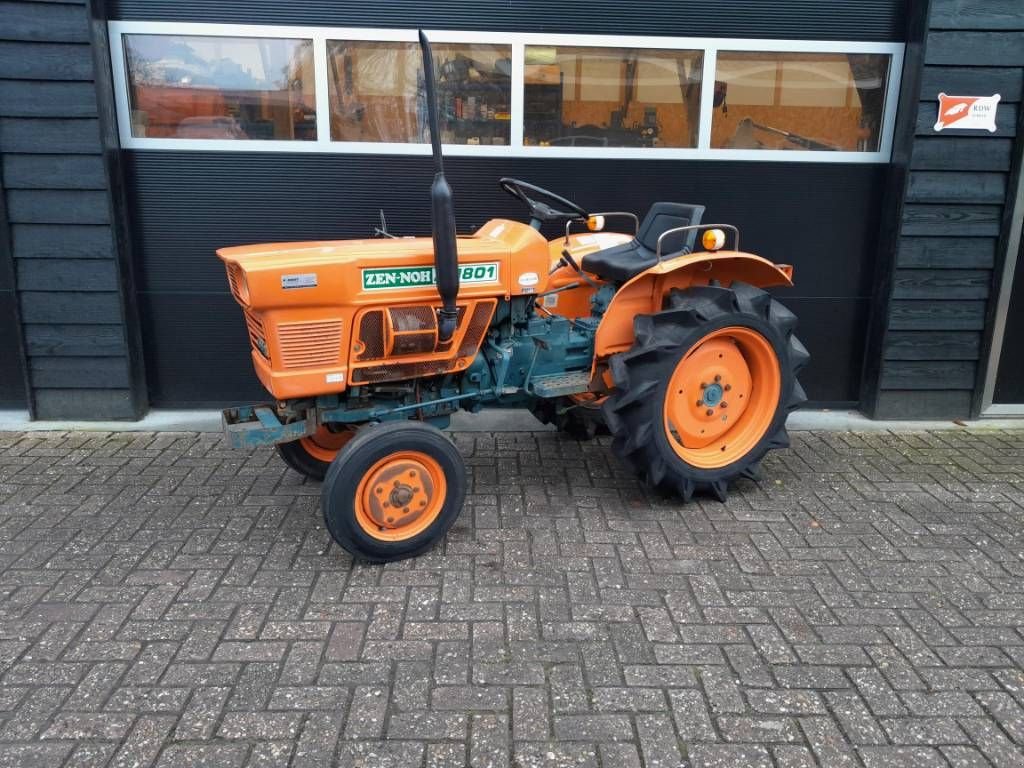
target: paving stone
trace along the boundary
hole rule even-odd
[[[506,768],[509,764],[509,724],[507,715],[489,714],[473,714],[470,733],[470,766],[486,766],[490,768]]]
[[[157,768],[235,768],[244,764],[249,750],[248,745],[216,744],[171,744],[162,753],[157,764]]]
[[[515,687],[513,691],[513,714],[512,723],[514,740],[519,741],[547,741],[551,736],[551,722],[546,689],[540,688]]]
[[[793,745],[775,745],[771,750],[778,768],[815,768],[818,764],[810,750],[806,747]]]
[[[629,744],[600,744],[599,748],[600,762],[602,768],[641,768],[641,762],[636,746]]]
[[[943,768],[948,764],[937,749],[929,747],[913,747],[881,746],[879,747],[861,747],[860,752],[865,768]]]
[[[771,768],[772,762],[766,747],[758,745],[695,744],[690,748],[689,754],[693,768],[734,768],[741,765],[747,768]]]
[[[143,716],[136,721],[127,737],[117,750],[110,763],[111,768],[134,768],[138,766],[147,766],[154,763],[164,743],[174,728],[177,717],[165,715],[163,716]]]
[[[555,432],[455,434],[455,443],[467,456],[472,491],[465,511],[443,544],[423,556],[382,567],[355,563],[329,542],[318,511],[319,488],[286,469],[270,450],[228,452],[217,435],[185,433],[0,433],[0,766],[59,768],[327,767],[674,768],[681,766],[1022,766],[1024,757],[1024,432],[987,429],[950,432],[794,433],[791,448],[766,457],[763,481],[738,483],[725,504],[701,497],[689,505],[653,497],[610,457],[608,437],[581,444]]]
[[[680,765],[684,760],[679,743],[674,734],[672,720],[666,715],[646,714],[636,716],[636,727],[639,738],[641,752],[645,766],[663,768]]]
[[[598,768],[598,759],[596,749],[590,745],[578,744],[538,743],[516,743],[513,758],[513,765],[530,768]]]
[[[622,715],[598,715],[562,715],[554,717],[554,730],[556,739],[566,741],[606,742],[630,739],[633,733],[633,729],[629,717]]]
[[[0,744],[0,766],[15,768],[50,768],[61,764],[74,748],[74,744],[69,742],[59,743],[45,743],[21,744],[12,743]]]

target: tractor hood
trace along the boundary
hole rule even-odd
[[[243,306],[270,308],[282,306],[364,304],[383,300],[437,300],[433,239],[426,237],[260,244],[221,248],[216,253],[225,262],[233,294]],[[509,220],[492,220],[473,235],[457,239],[459,277],[464,284],[459,295],[514,295],[542,290],[549,266],[548,248],[543,236],[525,224]]]
[[[433,259],[433,242],[431,237],[410,237],[406,238],[379,238],[356,240],[324,241],[312,241],[288,243],[270,243],[228,247],[217,249],[217,255],[226,262],[232,262],[248,271],[322,265],[359,263],[365,261],[374,265],[418,263],[423,254]],[[484,236],[474,235],[457,239],[459,256],[480,255],[506,257],[509,253],[508,245],[499,240]]]

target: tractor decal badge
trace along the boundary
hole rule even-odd
[[[938,132],[944,129],[969,130],[985,130],[994,133],[997,129],[995,121],[1000,94],[989,96],[952,96],[939,92],[938,118],[933,130]]]
[[[397,289],[414,288],[434,285],[436,281],[435,269],[432,265],[421,267],[373,268],[362,270],[362,290]],[[488,262],[459,265],[459,282],[465,284],[499,282],[499,262]]]

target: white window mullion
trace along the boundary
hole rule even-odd
[[[710,150],[711,145],[711,133],[713,116],[715,80],[717,61],[717,48],[708,45],[704,51],[702,70],[698,140],[698,149],[702,151]]]
[[[316,113],[317,145],[323,145],[325,149],[329,147],[331,138],[330,133],[330,107],[328,77],[328,66],[326,36],[322,31],[313,35],[313,61]]]
[[[525,113],[524,108],[525,73],[525,45],[520,39],[512,42],[511,53],[511,99],[510,103],[511,123],[510,146],[513,152],[520,150],[523,146]]]

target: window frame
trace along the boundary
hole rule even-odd
[[[447,156],[470,156],[579,159],[653,159],[841,163],[890,163],[905,44],[889,42],[565,34],[440,30],[426,30],[431,42],[509,45],[511,50],[510,141],[508,145],[445,144],[442,149]],[[107,21],[120,145],[123,149],[237,152],[304,152],[342,154],[430,155],[430,144],[411,143],[332,141],[330,135],[327,40],[417,43],[417,30],[361,27],[326,27],[130,21]],[[317,136],[316,141],[277,139],[202,139],[137,137],[132,134],[123,36],[133,34],[300,39],[312,40]],[[524,146],[524,107],[525,51],[526,45],[613,48],[639,48],[702,51],[703,59],[697,148],[649,147],[600,147]],[[870,53],[890,55],[890,63],[885,92],[879,150],[874,152],[806,150],[798,151],[716,148],[710,147],[714,88],[718,51],[805,53]]]

